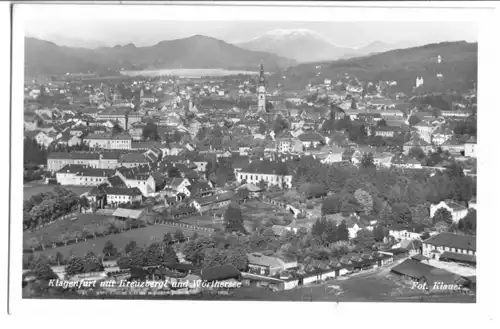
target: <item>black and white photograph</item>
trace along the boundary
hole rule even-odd
[[[160,301],[245,302],[328,302],[342,306],[351,303],[437,303],[476,304],[478,227],[486,234],[496,216],[487,210],[488,196],[480,192],[480,225],[478,221],[478,166],[484,153],[496,152],[478,130],[478,118],[496,111],[493,107],[477,109],[482,87],[495,81],[479,80],[479,50],[487,49],[480,36],[489,19],[487,9],[455,8],[425,8],[355,7],[315,6],[315,2],[290,5],[253,3],[243,6],[214,3],[174,5],[74,4],[19,4],[13,8],[13,82],[10,234],[20,240],[11,246],[11,285],[21,293],[21,301],[61,300]],[[481,258],[482,268],[495,261],[495,255]],[[483,243],[479,253],[488,252]]]

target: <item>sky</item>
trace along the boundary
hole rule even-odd
[[[419,44],[425,44],[438,42],[463,40],[476,43],[478,31],[476,24],[472,22],[458,22],[454,21],[442,22],[427,21],[419,22],[311,22],[297,21],[293,22],[281,21],[200,21],[130,20],[39,20],[31,19],[24,22],[25,35],[52,41],[61,45],[90,47],[124,45],[130,43],[140,46],[152,45],[164,40],[169,40],[187,37],[198,34],[212,37],[232,43],[243,42],[259,36],[268,31],[276,29],[309,29],[322,35],[338,46],[351,47],[359,47],[375,41],[390,43],[401,41],[412,41]]]

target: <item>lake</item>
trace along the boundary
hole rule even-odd
[[[207,76],[214,77],[218,77],[234,75],[242,74],[247,75],[255,75],[259,73],[255,71],[234,70],[220,69],[153,69],[149,70],[127,71],[128,70],[121,71],[121,74],[134,77],[135,76],[154,76],[173,75],[181,77],[190,77],[190,78]]]

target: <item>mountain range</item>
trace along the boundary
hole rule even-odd
[[[217,39],[200,35],[190,37],[176,40],[162,41],[153,46],[137,47],[133,44],[121,45],[113,47],[100,47],[95,49],[60,46],[52,42],[29,37],[25,39],[25,73],[29,75],[38,74],[57,74],[92,71],[105,74],[110,71],[138,69],[203,68],[222,68],[227,69],[256,70],[262,61],[266,68],[271,71],[286,68],[297,63],[294,61],[271,53],[244,49]]]
[[[248,41],[235,44],[242,48],[257,51],[269,52],[301,62],[311,62],[351,57],[362,56],[370,54],[383,52],[395,49],[407,48],[417,46],[417,43],[409,41],[403,41],[391,44],[378,41],[373,42],[365,46],[357,48],[344,47],[336,45],[328,39],[321,35],[313,31],[306,29],[278,29],[263,33],[265,34]]]

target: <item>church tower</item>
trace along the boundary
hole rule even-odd
[[[266,94],[265,85],[264,68],[263,63],[261,63],[259,81],[257,90],[258,98],[258,111],[266,111]]]

